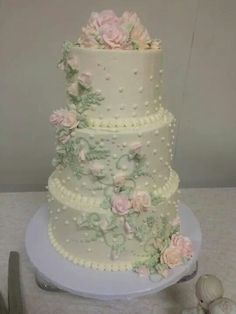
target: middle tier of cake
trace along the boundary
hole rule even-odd
[[[67,143],[57,147],[57,163],[64,166],[60,170],[60,165],[52,179],[57,186],[59,193],[74,198],[85,197],[89,196],[101,203],[104,198],[115,188],[120,188],[124,181],[127,189],[140,189],[150,191],[157,196],[163,192],[163,187],[170,184],[172,171],[170,163],[173,156],[175,119],[169,112],[165,111],[165,113],[160,120],[139,128],[135,127],[131,128],[108,128],[104,129],[100,128],[95,129],[91,128],[77,129],[72,133],[72,136]]]

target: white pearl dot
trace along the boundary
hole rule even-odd
[[[138,133],[138,137],[142,137],[142,133]]]
[[[155,168],[152,172],[154,173],[152,174],[157,174],[155,173],[157,172]]]
[[[73,217],[73,221],[77,221],[77,217]]]
[[[155,130],[154,134],[157,135],[159,134],[159,130]]]
[[[59,209],[58,207],[57,212],[60,213],[61,211],[60,207]]]
[[[124,88],[122,87],[121,88],[120,86],[119,91],[121,94],[124,90]]]
[[[117,158],[117,154],[113,154],[113,158]]]
[[[151,76],[149,77],[152,82],[153,79],[153,75],[149,75]]]
[[[117,139],[117,135],[113,135],[112,137],[114,140]]]
[[[156,189],[157,187],[156,183],[155,185],[154,183],[153,188]]]
[[[53,210],[50,210],[49,213],[52,214],[53,214]]]
[[[90,248],[88,248],[87,251],[90,252],[93,250]]]
[[[159,84],[157,84],[155,86],[157,90],[159,88]]]
[[[147,141],[147,146],[150,146],[151,142],[149,141]]]
[[[163,69],[160,69],[159,72],[161,75],[163,73]]]
[[[165,137],[162,137],[161,140],[163,143],[165,141]]]
[[[150,111],[148,111],[150,110],[146,111],[146,115],[150,115]]]
[[[164,177],[160,174],[158,176],[158,178],[162,179],[160,178]]]
[[[105,78],[106,80],[110,80],[111,79],[111,75],[110,74],[106,74]]]
[[[69,221],[67,220],[65,220],[65,224],[68,225],[69,223]]]
[[[126,141],[125,143],[124,141],[122,145],[124,146],[122,147],[124,147],[128,146],[127,145]]]
[[[147,106],[149,105],[149,101],[145,101],[144,105],[145,103],[145,106]]]
[[[55,216],[54,219],[57,220],[58,220],[58,216]]]
[[[66,243],[69,243],[70,241],[70,239],[66,239]]]
[[[127,170],[127,166],[122,166],[123,171],[124,170]]]
[[[163,157],[160,157],[159,160],[162,161],[163,161]]]
[[[157,153],[157,149],[154,149],[153,152],[154,155],[158,154]]]
[[[162,100],[162,96],[160,96],[158,98],[160,102]]]
[[[148,186],[150,184],[147,182],[145,182],[145,186]]]
[[[168,166],[169,165],[168,162],[165,162],[165,166]]]
[[[139,92],[142,93],[143,91],[143,87],[141,87],[143,86],[139,87]]]

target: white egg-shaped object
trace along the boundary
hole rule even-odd
[[[229,299],[224,297],[223,297],[216,300],[209,305],[209,313],[212,314],[236,314],[236,303]]]
[[[200,304],[203,308],[207,310],[210,303],[217,299],[222,297],[224,293],[223,285],[222,284],[220,280],[215,276],[206,274],[206,275],[201,276],[198,280],[196,284],[196,295],[198,299]]]

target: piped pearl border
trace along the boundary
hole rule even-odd
[[[115,118],[107,119],[103,119],[89,118],[88,116],[88,126],[91,128],[136,128],[151,125],[152,125],[154,122],[156,127],[160,127],[165,124],[170,122],[174,119],[173,115],[163,108],[161,107],[158,112],[158,113],[151,115],[138,118],[125,118],[113,119]]]
[[[48,189],[51,194],[53,198],[57,199],[60,202],[69,207],[80,211],[82,207],[86,208],[86,211],[94,211],[95,208],[99,208],[100,213],[108,211],[101,209],[100,206],[102,199],[91,197],[82,196],[81,194],[70,191],[67,187],[62,184],[59,178],[56,177],[56,169],[53,174],[49,178],[48,185]],[[179,182],[179,178],[176,172],[171,169],[169,178],[167,182],[161,187],[156,191],[156,195],[164,199],[168,199],[175,192],[178,187]],[[48,202],[52,201],[52,199],[49,195]]]

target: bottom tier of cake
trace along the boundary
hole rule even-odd
[[[49,237],[52,244],[57,251],[72,262],[79,265],[99,270],[114,271],[135,270],[146,269],[149,273],[157,272],[164,275],[169,269],[174,267],[183,263],[185,259],[190,257],[189,252],[183,253],[174,245],[180,243],[183,247],[183,241],[188,241],[179,234],[180,228],[178,216],[178,178],[177,174],[173,173],[172,178],[172,192],[169,197],[164,199],[156,206],[152,207],[145,211],[139,212],[131,209],[124,214],[120,215],[108,209],[94,208],[83,206],[74,208],[69,199],[61,199],[56,187],[57,186],[52,177],[49,181]],[[185,247],[191,244],[184,243]]]

